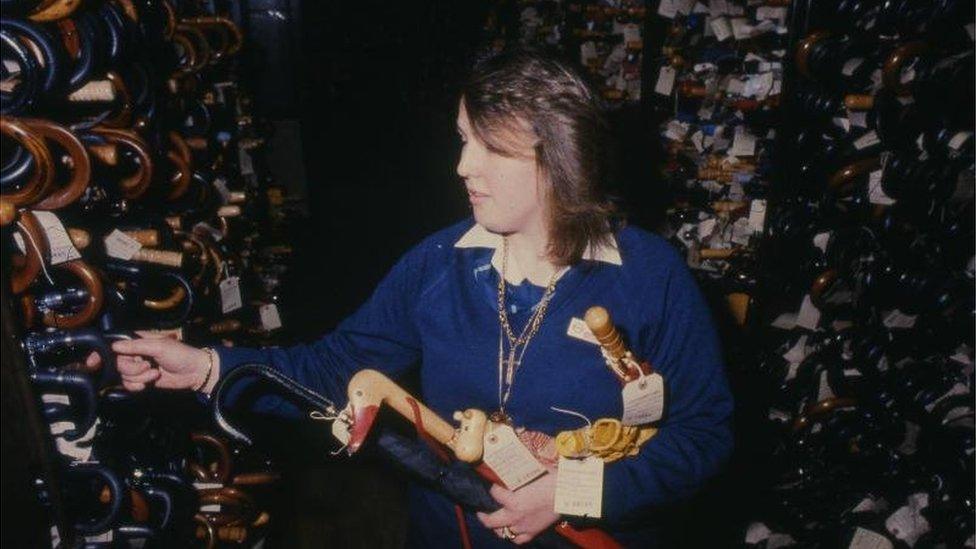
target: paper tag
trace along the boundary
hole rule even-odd
[[[622,390],[623,406],[623,416],[621,422],[625,425],[641,425],[658,421],[663,416],[664,402],[664,386],[662,376],[656,372],[627,383]]]
[[[595,457],[590,457],[583,459],[571,459],[561,456],[558,464],[555,497],[554,511],[559,514],[595,518],[600,518],[602,513],[602,500],[604,463],[602,459]]]
[[[42,226],[48,242],[50,258],[49,265],[55,265],[81,258],[81,254],[74,246],[64,226],[54,213],[45,211],[33,211],[35,217]]]
[[[753,32],[753,27],[748,24],[748,20],[744,18],[734,18],[730,21],[734,37],[737,40],[743,40],[751,37]]]
[[[756,544],[769,538],[772,533],[768,527],[764,523],[758,522],[754,522],[748,526],[745,538],[745,543],[750,544]]]
[[[229,201],[230,192],[227,186],[226,180],[222,177],[218,177],[213,180],[213,185],[220,195],[225,203]]]
[[[808,339],[808,335],[802,335],[792,347],[786,353],[782,355],[784,359],[791,363],[800,363],[807,355],[806,343]]]
[[[771,72],[766,72],[756,76],[750,77],[747,81],[742,94],[747,97],[753,97],[759,99],[764,99],[768,96],[773,84],[773,76]]]
[[[732,28],[728,20],[722,16],[714,19],[710,22],[710,26],[715,35],[717,40],[721,42],[732,36]]]
[[[821,372],[818,389],[817,401],[820,402],[834,397],[835,395],[829,384],[828,376],[828,372],[825,370]]]
[[[92,443],[97,429],[100,424],[100,420],[96,420],[95,422],[83,436],[73,441],[69,441],[58,435],[63,434],[66,429],[75,429],[75,425],[71,422],[58,422],[51,425],[52,434],[56,436],[55,441],[58,451],[62,454],[70,457],[77,461],[89,461],[93,452],[93,447]]]
[[[879,169],[869,173],[868,194],[869,202],[880,205],[888,206],[896,203],[896,200],[887,195],[884,191],[882,185],[883,170]]]
[[[85,542],[93,544],[105,543],[114,541],[114,529],[110,529],[100,534],[84,536]]]
[[[282,327],[282,324],[277,306],[275,303],[261,305],[259,308],[259,312],[260,320],[264,330],[269,331],[277,329]]]
[[[599,345],[599,342],[584,320],[574,317],[572,317],[567,330],[567,335],[592,344]]]
[[[208,513],[220,513],[222,508],[220,504],[208,504],[204,505],[201,505],[199,509],[201,512]]]
[[[351,437],[351,433],[349,429],[349,424],[338,420],[332,422],[331,432],[338,441],[344,445],[348,444]]]
[[[971,39],[972,40],[976,40],[976,24],[972,23],[970,23],[964,26],[967,32]]]
[[[199,490],[220,489],[225,486],[219,482],[215,482],[193,481],[193,487]]]
[[[850,76],[864,63],[864,58],[852,58],[845,62],[842,68],[842,74],[846,76]]]
[[[654,89],[655,93],[668,96],[672,93],[673,88],[677,71],[673,68],[669,66],[662,66],[660,69],[657,81]]]
[[[885,521],[886,528],[897,538],[904,542],[912,548],[919,538],[931,529],[928,522],[921,514],[920,510],[928,506],[928,494],[920,493],[909,496],[909,504],[900,508]]]
[[[950,390],[933,401],[925,405],[926,411],[931,413],[939,402],[950,397],[958,395],[963,395],[969,393],[969,388],[965,385],[961,383],[956,383]]]
[[[785,20],[787,13],[787,7],[780,7],[762,6],[757,8],[756,13],[756,20]]]
[[[744,126],[736,126],[732,146],[729,151],[729,154],[735,156],[753,156],[755,153],[756,141],[756,137],[749,132]]]
[[[812,330],[816,330],[818,324],[820,319],[820,310],[813,304],[809,294],[805,295],[796,319],[796,326]]]
[[[690,140],[694,147],[696,148],[697,152],[702,153],[704,150],[704,145],[703,140],[705,135],[699,130],[694,133],[691,137]]]
[[[893,549],[893,544],[885,537],[877,533],[858,526],[848,548],[849,549]]]
[[[484,436],[484,453],[483,460],[502,481],[509,490],[515,490],[545,473],[545,469],[518,438],[512,428],[507,425],[492,424],[493,428],[489,427]]]
[[[756,199],[751,201],[750,205],[749,222],[750,228],[756,233],[762,233],[764,229],[764,225],[767,208],[765,199]]]
[[[905,329],[913,327],[917,319],[917,315],[907,315],[896,309],[891,311],[884,317],[883,322],[884,325],[889,328],[896,328]]]
[[[854,141],[854,145],[858,150],[862,150],[869,147],[879,144],[881,142],[877,134],[874,130],[871,130]]]
[[[675,18],[677,14],[677,6],[675,0],[661,0],[657,12],[657,14],[663,17],[671,19]]]
[[[117,229],[116,229],[104,238],[105,251],[107,255],[124,260],[130,260],[143,246],[136,240]]]
[[[852,127],[867,128],[867,113],[863,111],[848,111],[847,119],[848,119]]]
[[[671,120],[668,124],[666,128],[665,136],[670,139],[676,141],[682,141],[684,137],[690,129],[690,125],[676,120]]]
[[[814,236],[813,241],[814,246],[818,248],[823,252],[826,253],[827,247],[828,242],[833,231],[825,231],[818,234]]]
[[[964,131],[960,131],[955,134],[949,141],[948,146],[954,150],[958,151],[968,138],[969,139],[973,134],[973,132]]]
[[[242,298],[240,288],[240,282],[238,277],[228,277],[220,282],[219,286],[220,290],[222,311],[224,313],[228,313],[242,308]]]
[[[50,404],[52,403],[59,404],[70,405],[70,398],[65,394],[45,393],[41,395],[41,401],[44,403]]]

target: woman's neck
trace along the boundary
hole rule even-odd
[[[551,262],[548,257],[548,250],[549,238],[548,231],[543,224],[538,224],[525,230],[508,234],[508,252],[510,256],[518,265],[520,271],[531,283],[540,286],[547,286],[558,267]]]

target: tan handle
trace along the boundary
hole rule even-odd
[[[159,299],[143,299],[143,305],[147,308],[153,310],[169,310],[175,308],[186,299],[187,293],[184,287],[180,285],[176,285],[165,298]]]
[[[217,213],[216,212],[217,217],[237,217],[241,215],[242,211],[239,205],[225,205],[218,208]]]
[[[83,195],[88,186],[91,176],[91,162],[85,147],[76,135],[64,127],[44,119],[23,119],[22,121],[40,136],[55,143],[61,147],[68,156],[65,160],[58,159],[61,165],[68,168],[70,176],[64,184],[37,202],[35,209],[53,210],[62,208],[73,203]]]
[[[844,101],[845,107],[850,110],[859,111],[869,110],[873,108],[875,100],[874,96],[867,94],[850,94],[845,96]]]
[[[142,248],[132,256],[131,260],[140,262],[156,264],[177,268],[181,268],[183,264],[183,254],[180,252],[147,248]]]
[[[412,423],[416,423],[414,408],[411,403],[417,406],[417,413],[423,423],[423,427],[429,435],[442,444],[449,445],[454,437],[454,427],[440,417],[421,402],[377,370],[365,369],[358,372],[349,382],[348,391],[349,400],[353,407],[384,403],[388,405]]]
[[[586,312],[584,318],[585,322],[602,346],[612,358],[619,360],[625,357],[627,350],[620,334],[614,325],[607,310],[600,306],[592,306]]]
[[[77,249],[82,250],[87,248],[91,243],[91,236],[89,232],[83,229],[75,228],[67,228],[67,232],[72,243]]]
[[[818,418],[840,408],[853,407],[857,405],[857,400],[853,398],[837,397],[832,397],[807,406],[799,417],[795,421],[793,427],[793,431],[799,431],[809,425]]]
[[[154,229],[138,229],[134,230],[121,231],[127,236],[138,242],[143,246],[150,247],[154,247],[160,245],[160,235],[158,230]]]
[[[110,80],[91,80],[77,90],[68,95],[69,102],[77,103],[88,102],[110,102],[116,99],[115,88]]]

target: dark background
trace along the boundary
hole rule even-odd
[[[254,93],[256,110],[270,120],[276,130],[268,148],[273,172],[295,197],[304,194],[308,216],[296,228],[294,264],[285,285],[283,320],[296,340],[308,340],[327,332],[362,303],[400,255],[428,235],[469,215],[468,202],[455,168],[460,149],[456,134],[457,84],[485,37],[482,29],[490,2],[307,2],[283,0],[270,2],[246,2],[240,5],[248,39],[245,85]],[[366,456],[352,460],[328,457],[330,437],[320,424],[270,423],[263,446],[284,472],[276,531],[277,547],[371,547],[399,545],[406,527],[402,499],[402,479]],[[621,168],[613,185],[632,223],[655,230],[668,198],[656,171],[661,155],[655,114],[639,106],[610,113],[619,143]],[[674,526],[674,546],[726,546],[741,537],[739,520],[746,508],[728,503],[741,475],[729,473],[706,489],[703,495],[668,519]]]

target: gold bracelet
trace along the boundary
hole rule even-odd
[[[194,389],[193,388],[194,392],[198,392],[205,388],[209,382],[213,372],[215,363],[214,358],[215,351],[210,348],[204,348],[203,350],[207,353],[209,364],[208,370],[206,375],[203,381],[199,386]]]

